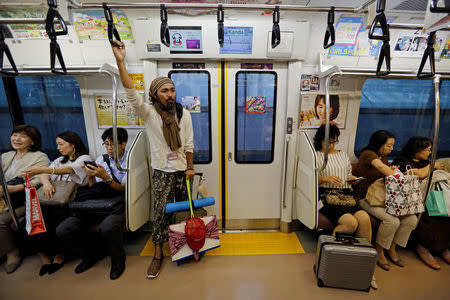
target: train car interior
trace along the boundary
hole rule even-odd
[[[372,297],[383,299],[450,299],[450,293],[450,38],[450,2],[446,0],[137,0],[0,0],[0,138],[0,299],[201,299],[362,299]],[[56,273],[39,276],[42,263],[40,251],[21,248],[27,240],[24,224],[33,224],[30,194],[26,200],[25,213],[15,206],[10,185],[11,165],[5,165],[6,154],[17,149],[13,139],[17,125],[31,125],[40,132],[41,150],[52,164],[41,174],[55,175],[55,163],[64,152],[59,141],[62,132],[74,132],[86,147],[86,152],[98,165],[102,158],[113,174],[110,162],[124,178],[104,180],[98,176],[85,178],[122,186],[123,218],[118,230],[124,250],[125,269],[113,281],[113,257],[106,253],[81,274],[76,274],[81,258],[68,252]],[[342,153],[348,166],[345,177],[339,184],[355,191],[367,176],[358,175],[361,158],[372,143],[372,136],[382,129],[396,139],[386,155],[378,153],[370,166],[386,158],[387,171],[376,178],[393,177],[401,166],[391,167],[403,155],[412,137],[422,137],[427,141],[426,174],[419,175],[421,212],[408,216],[417,216],[410,238],[398,243],[397,252],[401,260],[392,257],[392,249],[379,245],[386,224],[367,209],[371,248],[386,254],[390,261],[388,271],[379,256],[368,287],[362,291],[321,286],[316,258],[321,255],[320,236],[335,234],[341,215],[335,220],[324,211],[324,176],[334,168],[334,153]],[[194,250],[190,259],[172,262],[170,257],[191,241],[185,236],[181,245],[165,242],[162,246],[161,271],[150,281],[147,269],[158,251],[153,243],[160,218],[158,205],[152,195],[166,192],[158,189],[159,142],[155,139],[145,111],[130,100],[130,90],[136,89],[138,100],[160,114],[161,127],[168,123],[153,101],[154,78],[169,77],[176,90],[176,103],[192,119],[193,141],[192,199],[206,198],[211,201],[202,210],[217,223],[217,228],[206,228],[206,239],[215,237],[218,243],[203,252]],[[430,266],[418,252],[421,222],[438,217],[446,239],[432,236],[426,242],[448,245],[437,252],[426,250],[437,267]],[[449,212],[431,218],[427,195],[440,191]],[[20,255],[16,268],[10,273],[10,249],[1,245],[5,229],[12,234]],[[105,234],[99,221],[85,229],[100,241]],[[128,88],[116,51],[126,51],[124,63],[132,88]],[[440,190],[434,183],[439,174],[448,185]],[[67,203],[62,206],[68,218],[77,216]],[[128,141],[121,142],[119,128],[126,129]],[[182,174],[190,169],[188,155]],[[173,166],[170,156],[164,157],[167,166]],[[349,258],[340,268],[345,269],[353,259]],[[160,138],[168,141],[164,127]],[[188,205],[183,220],[191,216]],[[168,219],[175,223],[175,215],[168,214]],[[109,128],[113,134],[106,138],[104,134]],[[27,180],[23,185],[26,192],[30,187]]]

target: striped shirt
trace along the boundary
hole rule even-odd
[[[351,185],[345,182],[352,174],[352,169],[350,161],[348,156],[344,151],[340,151],[333,154],[329,153],[328,158],[328,162],[326,167],[323,171],[319,172],[318,177],[336,176],[342,179],[344,182],[340,187],[336,186],[327,182],[320,184],[320,187],[331,188],[346,188],[351,189]],[[324,160],[324,153],[316,150],[317,164],[318,168],[323,164]]]

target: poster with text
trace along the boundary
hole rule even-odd
[[[220,48],[220,54],[252,54],[253,29],[253,27],[228,27],[224,26],[224,40],[223,47]]]
[[[73,14],[74,26],[80,41],[85,40],[103,40],[108,39],[107,27],[108,25],[104,15],[104,10],[74,10]],[[124,12],[115,9],[111,10],[113,18],[114,24],[120,36],[121,40],[129,40],[133,39],[133,36],[130,24]]]
[[[325,124],[325,95],[317,93],[309,93],[307,94],[302,94],[299,116],[299,128],[303,129],[312,128],[317,128],[324,124]],[[330,124],[334,124],[340,128],[345,128],[346,115],[348,102],[348,95],[344,94],[332,94],[330,97]]]
[[[412,57],[419,58],[423,56],[423,54],[427,47],[427,41],[428,35],[424,34],[419,31],[402,30],[397,33],[392,40],[394,45],[394,51],[391,52],[393,57]],[[443,50],[445,46],[445,42],[447,41],[447,33],[438,31],[436,34],[436,42],[434,46],[435,52],[435,56],[438,57]]]
[[[248,96],[246,99],[246,113],[265,113],[266,111],[266,97],[262,96]]]
[[[138,117],[135,110],[126,98],[126,95],[117,95],[117,125],[127,128],[142,128],[143,122]],[[107,128],[112,126],[112,111],[113,107],[111,95],[95,95],[96,114],[99,128]],[[145,94],[140,94],[143,96]]]

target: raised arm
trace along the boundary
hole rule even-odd
[[[122,84],[124,88],[131,89],[134,87],[133,83],[131,79],[128,74],[127,70],[124,63],[126,54],[125,45],[123,42],[120,42],[116,40],[115,43],[119,46],[111,46],[113,53],[115,57],[119,72]]]

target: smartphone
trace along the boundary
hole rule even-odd
[[[90,167],[88,166],[91,165],[95,167],[98,167],[95,161],[84,161],[84,165],[85,163],[86,167]]]
[[[348,183],[359,181],[365,179],[364,177],[357,177],[357,178],[345,181]]]

